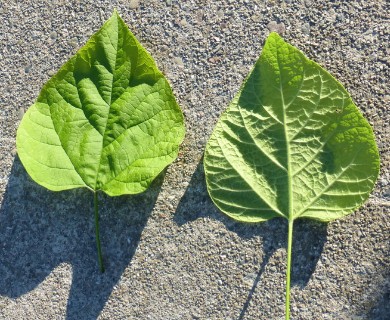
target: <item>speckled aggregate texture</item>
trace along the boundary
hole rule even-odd
[[[381,172],[374,191],[364,206],[346,218],[327,224],[297,220],[294,232],[292,292],[292,319],[390,319],[390,313],[390,175],[389,52],[390,30],[389,20],[390,4],[384,0],[351,1],[269,0],[176,1],[172,0],[54,1],[11,0],[0,2],[0,246],[0,319],[283,319],[287,224],[278,218],[262,224],[240,224],[226,217],[215,208],[207,194],[202,163],[204,146],[220,114],[227,106],[255,62],[270,31],[277,31],[288,41],[325,68],[343,84],[374,129],[381,157]],[[84,189],[54,193],[40,187],[29,178],[17,157],[15,145],[16,130],[23,113],[36,98],[42,86],[110,16],[115,7],[131,30],[153,57],[167,78],[185,115],[187,133],[178,158],[144,194],[111,198],[101,195],[101,238],[106,266],[105,274],[99,274],[95,249],[92,194]]]

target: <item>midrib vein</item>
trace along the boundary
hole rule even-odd
[[[112,104],[112,97],[116,67],[117,60],[118,56],[119,36],[120,28],[118,19],[116,22],[117,26],[117,32],[116,34],[117,38],[115,52],[115,64],[113,70],[113,74],[111,84],[111,92],[109,104],[109,109],[104,129],[103,131],[101,148],[100,157],[97,171],[96,172],[95,183],[94,190],[98,189],[97,188],[97,184],[101,165],[102,161],[103,151],[104,147],[104,143],[106,135],[106,131],[108,123],[109,115],[111,110]]]
[[[288,211],[287,216],[289,221],[293,219],[293,207],[292,186],[292,176],[290,160],[291,155],[290,154],[290,145],[287,130],[286,110],[288,106],[285,103],[282,80],[282,70],[281,65],[279,59],[279,54],[277,50],[276,55],[279,71],[280,86],[279,87],[281,98],[283,111],[282,109],[282,119],[283,125],[286,144],[286,157],[288,186]]]

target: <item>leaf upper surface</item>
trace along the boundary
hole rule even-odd
[[[17,146],[19,156],[28,173],[38,183],[51,190],[56,191],[80,187],[87,187],[93,190],[101,190],[110,195],[130,194],[144,191],[159,173],[176,158],[179,146],[184,136],[183,115],[175,100],[171,88],[151,57],[136,39],[116,12],[103,26],[44,86],[37,100],[27,111],[20,124],[17,134]]]
[[[299,50],[283,41],[281,37],[275,33],[271,33],[256,64],[226,111],[221,116],[207,144],[204,159],[207,186],[211,197],[217,206],[228,215],[238,220],[250,222],[264,221],[274,217],[283,217],[289,220],[304,217],[325,221],[336,219],[350,213],[366,200],[373,187],[379,172],[379,157],[372,129],[341,84],[316,63],[306,58]]]

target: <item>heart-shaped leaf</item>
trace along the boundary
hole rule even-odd
[[[220,118],[207,144],[204,159],[207,186],[210,196],[219,209],[233,218],[245,222],[260,222],[276,217],[283,217],[289,220],[287,289],[286,312],[288,319],[290,280],[291,249],[293,221],[298,218],[310,218],[322,221],[330,221],[344,216],[352,212],[366,200],[373,187],[379,173],[379,156],[372,129],[341,84],[317,64],[304,56],[299,50],[288,44],[276,33],[270,33],[259,59],[227,110]]]
[[[53,191],[82,187],[90,188],[95,194],[95,206],[97,214],[97,201],[96,192],[100,190],[111,196],[140,193],[148,188],[154,178],[169,164],[176,158],[179,146],[184,136],[183,115],[175,100],[171,88],[151,57],[129,30],[115,11],[111,18],[89,40],[44,86],[36,102],[28,109],[21,122],[17,132],[17,148],[20,159],[29,174],[36,182]]]

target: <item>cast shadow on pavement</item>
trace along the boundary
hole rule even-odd
[[[208,217],[222,222],[228,230],[234,232],[242,238],[251,238],[259,235],[263,240],[263,258],[257,274],[256,278],[238,317],[239,320],[244,319],[246,313],[268,261],[277,249],[287,247],[287,220],[280,218],[270,220],[263,223],[253,224],[246,224],[234,221],[219,211],[212,202],[208,194],[205,181],[203,166],[202,160],[198,165],[193,175],[186,191],[179,203],[174,218],[175,222],[179,225],[204,217]],[[297,220],[294,224],[293,253],[291,285],[303,288],[306,286],[311,276],[314,271],[318,260],[322,252],[327,236],[327,224],[317,222],[310,220]]]
[[[145,193],[139,195],[115,197],[111,198],[99,192],[100,227],[102,248],[106,272],[101,274],[98,267],[95,240],[93,205],[93,194],[86,189],[77,189],[60,192],[51,192],[33,182],[27,174],[17,156],[14,161],[9,180],[0,209],[0,295],[16,298],[35,289],[61,262],[71,263],[73,276],[67,306],[66,319],[96,319],[100,313],[124,270],[129,264],[135,252],[143,229],[152,211],[160,189],[164,174],[163,172]]]

